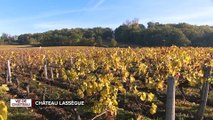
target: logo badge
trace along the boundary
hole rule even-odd
[[[32,107],[32,100],[30,99],[11,99],[10,102],[10,107]]]

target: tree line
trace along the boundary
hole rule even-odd
[[[9,44],[15,43],[18,44],[27,44],[41,46],[67,46],[71,45],[90,46],[102,46],[106,47],[125,46],[145,46],[149,47],[164,46],[169,46],[173,45],[180,46],[203,46],[201,47],[213,46],[213,27],[205,25],[200,26],[187,24],[188,23],[170,24],[161,24],[158,22],[148,22],[146,27],[142,24],[139,23],[137,19],[131,21],[127,21],[118,27],[114,30],[107,28],[98,27],[85,29],[81,28],[66,29],[56,30],[52,30],[45,32],[41,33],[27,34],[22,34],[18,36],[11,36],[4,33],[0,38],[0,43]]]

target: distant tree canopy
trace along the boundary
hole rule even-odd
[[[124,24],[115,29],[115,36],[116,40],[120,43],[131,44],[133,44],[141,46],[169,46],[173,45],[182,46],[213,46],[213,27],[209,26],[201,26],[191,25],[186,23],[172,24],[161,24],[158,22],[152,23],[154,22],[148,22],[147,24],[147,28],[143,27],[145,26],[137,22],[133,21],[134,22],[126,22],[129,24]]]
[[[2,35],[0,37],[0,44],[13,44],[14,42],[17,38],[17,36],[12,36],[6,33],[2,33]]]
[[[18,42],[21,44],[37,44],[45,46],[56,46],[75,45],[81,45],[98,46],[102,46],[102,43],[105,42],[110,43],[110,42],[113,37],[113,33],[112,29],[108,28],[95,27],[97,28],[88,29],[84,29],[80,28],[72,29],[52,30],[47,32],[42,33],[30,34],[23,34],[18,37]]]
[[[141,24],[139,24],[137,20],[133,20],[132,22],[128,21],[122,25],[115,29],[115,39],[119,42],[126,44],[138,44],[142,38],[141,39],[142,31],[146,30],[145,29],[145,26]]]
[[[141,45],[144,46],[172,46],[170,45],[185,46],[190,45],[191,42],[190,41],[184,34],[181,30],[170,26],[163,26],[159,27],[152,27],[142,32],[142,38],[140,42]]]
[[[85,29],[81,28],[69,29],[53,30],[42,33],[28,34],[23,34],[18,36],[18,40],[16,42],[20,44],[26,44],[46,46],[55,46],[76,45],[97,46],[113,46],[111,47],[123,45],[130,46],[128,45],[141,46],[169,46],[173,45],[180,46],[213,46],[213,26],[201,26],[191,25],[186,23],[172,24],[161,24],[158,22],[148,22],[146,27],[142,24],[139,23],[137,19],[131,21],[127,21],[119,26],[114,30],[107,28],[98,27]],[[0,41],[5,41],[5,42],[9,41],[13,37],[9,37],[5,34],[2,34]]]

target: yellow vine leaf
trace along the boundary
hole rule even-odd
[[[141,101],[145,101],[146,99],[146,93],[144,92],[143,91],[140,97]]]
[[[4,84],[0,86],[0,94],[5,94],[8,90],[9,92],[9,89],[7,85],[8,84]]]
[[[152,115],[156,113],[157,108],[157,104],[156,106],[153,102],[150,110],[150,114],[152,114]]]
[[[4,101],[0,101],[0,116],[1,120],[7,120],[7,116],[8,110],[7,112],[7,107]]]
[[[164,88],[164,81],[161,81],[157,83],[157,88],[161,90],[165,89]]]
[[[146,99],[150,102],[153,100],[154,96],[154,94],[152,93],[148,93],[148,98]]]

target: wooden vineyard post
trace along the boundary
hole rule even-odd
[[[50,69],[51,79],[54,80],[54,75],[52,66]]]
[[[166,107],[166,120],[175,120],[175,78],[171,76],[169,76],[167,80],[167,86],[168,84],[167,88],[167,92]]]
[[[71,82],[70,78],[68,78],[68,82],[69,84],[68,89],[70,90],[72,82],[71,84]]]
[[[47,61],[45,57],[44,62],[44,75],[45,79],[48,79],[47,72]]]
[[[33,75],[32,70],[31,68],[30,75],[31,81],[33,79]]]
[[[7,62],[5,65],[5,77],[6,75],[5,79],[5,83],[8,84],[8,73],[7,68],[8,70],[7,66]]]
[[[17,77],[15,75],[12,80],[15,85],[16,85],[17,89],[19,89],[20,83]]]
[[[19,89],[20,83],[17,77],[16,79],[17,89]]]
[[[59,77],[59,72],[58,68],[55,68],[55,71],[56,75],[55,75],[58,80]]]
[[[12,78],[11,72],[10,61],[8,59],[7,64],[7,78],[6,83],[11,83],[11,78],[12,80],[11,76]]]
[[[73,57],[71,55],[71,61],[70,62],[72,67],[73,65]]]
[[[50,70],[51,78],[50,83],[51,89],[50,87],[51,90],[51,94],[53,91],[52,92],[53,85],[52,87],[54,80],[54,79],[53,66],[52,68],[51,66]]]
[[[202,120],[203,115],[206,107],[207,101],[209,90],[209,82],[207,81],[206,80],[204,84],[203,82],[201,93],[201,99],[199,107],[197,112],[195,116],[195,119],[198,120]],[[211,67],[209,66],[204,66],[204,79],[205,79],[207,80],[210,76]]]
[[[27,96],[29,96],[30,90],[30,85],[28,83],[26,86],[27,94]]]
[[[74,109],[76,116],[76,120],[81,120],[80,114],[79,113],[77,109],[77,108]]]
[[[47,88],[45,86],[43,94],[43,101],[45,101],[46,94]]]

